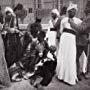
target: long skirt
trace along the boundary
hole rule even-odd
[[[7,33],[4,39],[5,51],[5,56],[7,63],[8,67],[9,67],[15,63],[18,62],[21,57],[22,51],[22,46],[20,41],[19,34],[17,33]]]
[[[4,46],[3,41],[1,35],[0,36],[0,84],[4,85],[5,86],[9,86],[10,84],[10,80],[8,71],[7,66],[6,60],[5,59],[4,50]]]
[[[63,32],[63,34],[61,36],[60,41],[58,54],[57,59],[57,66],[56,71],[58,78],[58,79],[62,80],[67,83],[71,85],[75,85],[76,83],[77,78],[76,65],[76,36],[73,34],[65,32]]]
[[[49,46],[56,46],[56,38],[57,32],[55,31],[49,31],[48,34],[48,42]]]

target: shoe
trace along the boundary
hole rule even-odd
[[[80,82],[82,80],[81,75],[78,75],[77,77]]]
[[[82,73],[81,75],[84,79],[88,79],[88,78],[85,73]]]
[[[27,80],[32,76],[35,74],[33,73],[28,73],[30,72],[26,73],[24,76],[24,79]]]
[[[19,77],[19,73],[17,73],[13,75],[11,79],[12,82],[19,82],[23,80],[21,79],[23,78]]]
[[[30,82],[31,85],[34,85],[35,81],[34,79],[31,79]]]
[[[19,82],[23,80],[21,78],[17,78],[15,79],[11,79],[12,82]]]
[[[37,90],[45,90],[43,86],[41,84],[37,84],[33,87],[37,88]]]

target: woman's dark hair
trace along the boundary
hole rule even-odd
[[[39,16],[36,17],[36,22],[41,22],[42,18]]]
[[[67,11],[67,7],[65,6],[63,6],[61,10],[60,16],[61,15],[65,15]]]
[[[15,6],[14,11],[18,10],[22,10],[23,9],[23,5],[19,3],[18,3],[16,7]]]
[[[11,11],[6,11],[6,15],[8,15],[10,12]]]

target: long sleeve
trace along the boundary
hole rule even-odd
[[[70,21],[70,23],[71,27],[75,29],[80,32],[85,33],[90,33],[90,18],[86,18],[80,25],[75,24],[73,21]]]
[[[63,20],[61,20],[60,29],[60,33],[62,34],[64,28],[63,24]]]
[[[31,30],[31,24],[29,23],[27,27],[27,31],[30,32]]]
[[[84,20],[81,25],[80,28],[81,31],[83,32],[90,33],[90,18],[85,20]]]

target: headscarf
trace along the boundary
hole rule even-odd
[[[8,10],[13,16],[16,16],[12,8],[10,7],[6,7],[5,10],[5,14]]]
[[[6,7],[5,10],[5,12],[10,11],[8,12],[13,13],[13,11],[11,7]]]
[[[78,5],[71,2],[69,5],[69,8],[68,6],[67,11],[72,10],[70,9],[74,9],[78,10],[77,6]]]
[[[60,16],[59,11],[57,9],[53,9],[51,12],[51,13],[55,13],[58,17]]]

